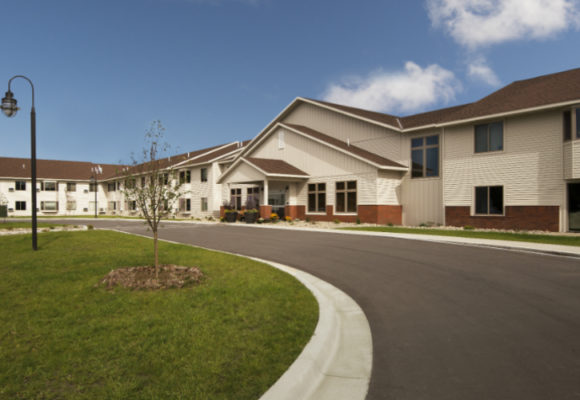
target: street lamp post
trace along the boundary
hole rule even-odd
[[[7,117],[11,117],[15,116],[19,108],[17,106],[17,100],[14,98],[10,88],[12,80],[16,78],[21,78],[26,80],[30,84],[32,91],[32,104],[30,116],[31,126],[31,181],[32,203],[32,244],[33,250],[37,251],[37,203],[36,199],[37,195],[36,188],[36,116],[34,102],[34,87],[32,81],[26,77],[21,75],[17,75],[8,80],[8,90],[2,100],[1,107],[2,111]]]

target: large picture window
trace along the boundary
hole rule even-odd
[[[429,136],[411,139],[412,178],[435,177],[439,176],[439,135],[432,135],[434,136]]]
[[[336,212],[341,213],[357,213],[357,181],[346,181],[344,182],[336,182],[336,201],[335,206]]]
[[[326,212],[326,183],[315,183],[313,184],[308,184],[308,212]]]
[[[503,186],[488,186],[484,187],[475,187],[475,214],[480,215],[503,215]]]
[[[498,151],[503,150],[503,121],[493,123],[476,125],[475,128],[475,153]]]

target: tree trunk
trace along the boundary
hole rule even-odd
[[[156,279],[158,279],[159,271],[158,252],[158,233],[156,229],[154,232],[154,255],[155,269]]]

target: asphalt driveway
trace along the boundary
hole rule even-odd
[[[160,231],[160,238],[277,261],[308,272],[333,284],[351,296],[367,314],[373,337],[373,369],[368,399],[563,399],[580,399],[580,259],[484,248],[389,238],[247,227],[243,226],[167,224]],[[95,226],[109,227],[133,233],[148,234],[142,222],[100,220],[91,222]]]

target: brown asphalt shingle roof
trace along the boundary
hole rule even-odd
[[[356,146],[347,144],[347,143],[302,125],[288,124],[284,124],[286,126],[299,131],[304,134],[322,141],[370,161],[381,166],[388,167],[408,168],[405,166],[385,158]]]
[[[98,164],[86,162],[51,160],[43,160],[37,159],[37,179],[44,179],[75,180],[90,180],[92,174],[91,167],[100,166],[104,172],[98,177],[100,178],[114,174],[123,167],[122,165],[102,164]],[[23,178],[30,178],[31,174],[30,163],[30,159],[26,158],[14,158],[0,157],[0,176],[4,177]]]
[[[282,160],[273,159],[253,158],[249,157],[245,159],[265,172],[269,174],[289,175],[300,176],[308,177],[309,175],[303,171]]]
[[[307,99],[307,100],[324,105],[364,118],[375,121],[392,126],[396,128],[400,128],[399,121],[398,123],[399,118],[388,114],[371,111],[348,106],[312,99]]]

